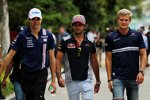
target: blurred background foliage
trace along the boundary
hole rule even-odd
[[[87,23],[90,29],[91,27],[99,31],[103,34],[107,33],[106,32],[106,28],[112,28],[116,27],[116,14],[119,9],[125,8],[129,9],[134,13],[133,16],[135,18],[140,18],[141,16],[142,10],[141,5],[140,5],[143,0],[25,0],[27,1],[19,0],[8,0],[9,14],[9,24],[10,30],[16,30],[18,26],[27,25],[28,23],[28,18],[27,20],[29,10],[34,7],[41,9],[43,17],[43,26],[47,28],[47,27],[51,26],[53,29],[53,33],[57,32],[59,26],[64,26],[69,27],[71,23],[72,17],[73,15],[78,14],[83,14],[85,17],[87,21]]]

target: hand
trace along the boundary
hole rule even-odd
[[[56,92],[56,83],[55,82],[51,82],[50,86],[54,89],[51,91],[50,90],[51,94],[57,93]]]
[[[100,86],[100,84],[95,84],[94,88],[94,92],[95,94],[99,92]]]
[[[113,91],[113,81],[112,80],[108,82],[108,87],[111,92]]]
[[[5,90],[7,82],[6,80],[3,80],[1,84],[2,88],[4,88]]]
[[[142,84],[144,81],[144,76],[140,71],[137,76],[136,81],[138,84]]]
[[[65,82],[63,78],[61,76],[58,80],[58,83],[59,87],[65,87]]]

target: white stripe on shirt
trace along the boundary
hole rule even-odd
[[[139,51],[139,47],[123,47],[125,48],[114,49],[113,48],[112,53],[115,53],[128,51]]]

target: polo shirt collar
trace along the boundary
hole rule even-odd
[[[118,35],[123,36],[127,36],[131,34],[132,32],[131,28],[129,28],[128,33],[126,35],[122,35],[118,29],[117,30]]]
[[[32,33],[30,27],[28,25],[27,31],[28,29],[27,35],[32,35]],[[42,26],[41,28],[38,34],[40,35],[38,36],[41,36],[43,32],[42,31]]]
[[[88,39],[86,34],[84,34],[84,38],[83,41],[86,41]],[[73,34],[71,34],[71,39],[74,41],[76,41]]]

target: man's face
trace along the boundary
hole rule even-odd
[[[129,25],[131,21],[130,16],[129,15],[125,15],[123,16],[119,16],[119,18],[117,20],[119,27],[119,28],[124,29],[128,29]]]
[[[39,29],[41,27],[42,19],[38,18],[39,17],[35,17],[31,19],[29,19],[30,23],[30,26],[34,29]]]
[[[75,33],[78,34],[83,33],[85,28],[85,25],[79,22],[76,22],[72,24],[72,27]]]

